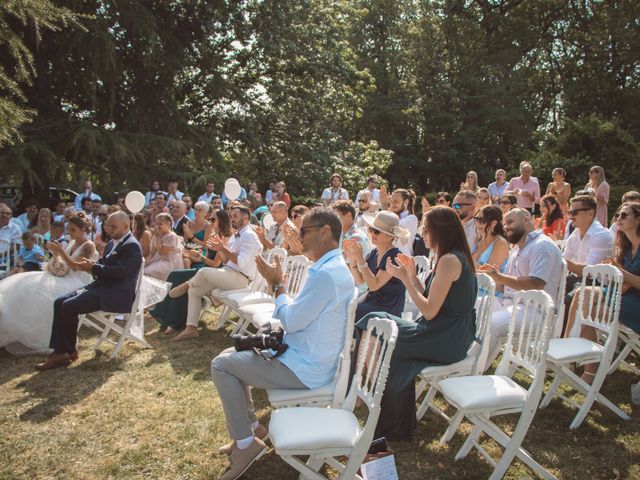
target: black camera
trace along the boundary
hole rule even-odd
[[[276,351],[274,358],[280,356],[287,350],[288,346],[283,343],[284,331],[281,327],[270,332],[261,334],[241,335],[231,335],[231,337],[234,341],[235,345],[234,346],[236,351],[253,350],[258,353],[262,350],[270,349]]]

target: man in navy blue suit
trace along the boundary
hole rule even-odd
[[[96,263],[84,258],[75,268],[92,274],[96,279],[79,292],[74,292],[56,299],[54,303],[54,314],[50,346],[54,351],[45,362],[39,363],[36,367],[38,371],[67,366],[79,357],[76,347],[78,324],[78,315],[99,310],[117,313],[129,313],[135,298],[137,281],[142,263],[142,252],[139,244],[130,231],[129,217],[125,212],[119,211],[109,216],[104,225],[104,229],[111,239],[105,249],[103,257]]]

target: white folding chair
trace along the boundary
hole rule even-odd
[[[238,309],[234,301],[238,298],[233,296],[233,300],[228,297],[236,295],[246,296],[254,294],[267,295],[264,291],[267,286],[266,282],[257,270],[255,276],[249,286],[240,289],[228,290],[217,288],[212,290],[211,295],[221,302],[225,306],[217,321],[216,330],[222,329],[227,322],[234,324],[234,330],[238,328],[239,320],[235,322],[231,322],[229,318],[230,314]],[[270,263],[274,261],[277,255],[283,261],[287,256],[287,252],[282,248],[277,247],[263,252],[261,254],[266,261]]]
[[[428,257],[420,255],[421,256],[415,256],[413,257],[416,268],[416,274],[420,280],[420,282],[424,285],[425,281],[431,270],[431,265],[430,260]],[[407,294],[405,297],[405,303],[403,311],[404,314],[411,313],[412,318],[415,318],[419,312],[417,307],[409,295]]]
[[[255,330],[259,331],[268,324],[275,324],[275,321],[271,318],[275,310],[274,297],[269,293],[263,301],[250,304],[239,305],[236,311],[240,318],[233,333],[250,333],[249,328],[252,326]],[[313,262],[303,255],[297,255],[285,259],[282,265],[287,283],[287,291],[289,296],[295,298],[305,282],[308,270]]]
[[[144,264],[144,259],[143,261],[137,281],[135,297],[130,314],[124,314],[124,320],[117,320],[118,317],[122,317],[123,313],[117,313],[98,311],[85,314],[79,316],[79,328],[83,325],[88,325],[98,330],[101,334],[93,348],[98,349],[102,343],[107,342],[115,346],[109,358],[110,360],[116,357],[126,340],[131,340],[141,345],[146,348],[153,348],[144,338],[144,310],[140,301],[141,297],[140,295],[143,276]],[[109,332],[114,332],[118,337],[117,342],[109,339]]]
[[[462,412],[457,412],[454,417],[449,417],[446,413],[436,406],[433,400],[437,394],[438,382],[446,378],[470,375],[480,375],[484,370],[488,355],[489,339],[489,329],[493,308],[493,299],[495,292],[495,283],[489,276],[483,273],[477,273],[478,285],[478,297],[476,301],[476,332],[475,339],[468,351],[466,358],[453,364],[427,367],[422,370],[419,375],[420,382],[416,389],[416,401],[418,401],[422,393],[426,393],[417,411],[417,421],[421,420],[429,408],[433,410],[448,422],[449,426],[440,441],[444,444],[454,435],[463,417]]]
[[[340,408],[295,407],[279,409],[272,413],[269,428],[270,437],[276,453],[306,478],[326,480],[318,471],[326,463],[340,472],[340,479],[362,478],[356,474],[364,459],[371,444],[380,412],[380,402],[386,383],[392,353],[395,347],[398,332],[396,323],[385,319],[371,318],[362,339],[357,367],[348,396]],[[357,398],[361,399],[368,409],[368,415],[363,428],[353,412]],[[337,457],[348,457],[346,465],[338,461]],[[380,353],[366,358],[367,351],[376,351]],[[297,456],[309,456],[307,462],[300,460]]]
[[[464,458],[474,446],[495,468],[489,480],[497,480],[502,478],[516,456],[540,476],[547,479],[556,478],[534,460],[521,446],[534,416],[543,391],[545,376],[545,359],[554,316],[551,297],[544,291],[531,290],[517,292],[514,296],[514,312],[511,319],[507,341],[502,358],[495,375],[482,375],[448,378],[439,382],[439,389],[447,400],[473,423],[473,429],[456,456],[456,460]],[[504,448],[503,455],[497,464],[479,444],[478,439],[482,433],[486,433]],[[491,420],[492,416],[519,413],[520,416],[510,438]],[[527,390],[512,380],[510,375],[517,369],[525,370],[532,376],[532,382]],[[518,305],[522,306],[522,321],[519,333],[515,334],[515,325]]]
[[[552,338],[560,338],[562,335],[563,326],[564,322],[565,304],[564,302],[566,290],[566,281],[568,273],[568,266],[566,260],[562,257],[562,269],[555,304],[555,308],[556,316],[554,324],[554,328],[552,334]]]
[[[610,374],[616,371],[621,364],[625,365],[635,373],[640,375],[640,370],[636,367],[626,362],[627,356],[633,351],[638,355],[640,355],[640,335],[628,327],[623,324],[619,323],[618,337],[622,344],[622,349],[616,358],[612,363],[608,373]]]
[[[15,245],[8,241],[0,239],[0,279],[4,278],[11,270],[13,268],[14,252]]]
[[[345,326],[345,342],[339,358],[336,373],[332,382],[319,388],[298,390],[290,389],[273,389],[267,391],[269,400],[272,406],[277,408],[297,406],[326,406],[330,405],[335,408],[340,407],[345,398],[351,365],[351,356],[353,347],[355,315],[358,303],[358,289],[355,287],[352,299],[349,303],[347,310],[347,320]]]
[[[554,376],[554,379],[547,394],[542,402],[540,407],[546,407],[554,396],[560,397],[578,409],[578,413],[570,425],[571,429],[578,428],[586,417],[594,401],[597,401],[611,410],[624,420],[631,418],[599,392],[611,366],[617,343],[619,325],[618,321],[621,298],[622,273],[615,266],[599,264],[594,266],[586,266],[583,271],[583,284],[580,289],[578,307],[570,338],[557,338],[550,341],[547,363]],[[570,369],[573,364],[581,365],[591,363],[600,363],[590,386]],[[585,396],[582,404],[559,393],[557,388],[564,382]],[[579,337],[582,327],[592,327],[603,338],[604,344]]]
[[[34,236],[36,244],[44,250],[45,248],[46,241],[43,235],[41,234],[34,233]]]

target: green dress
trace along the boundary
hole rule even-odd
[[[384,312],[374,312],[365,316],[356,323],[356,332],[367,329],[368,319],[374,317],[386,318],[395,321],[398,327],[398,338],[391,360],[389,376],[381,404],[381,412],[376,429],[376,438],[383,436],[390,438],[403,439],[410,437],[416,425],[415,380],[418,373],[427,366],[452,364],[465,358],[468,350],[475,336],[475,302],[477,294],[477,280],[465,256],[461,252],[453,251],[463,266],[460,276],[452,285],[438,314],[429,322],[421,316],[416,322],[403,319]],[[427,279],[424,297],[428,297],[433,275]]]

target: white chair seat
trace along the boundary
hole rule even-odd
[[[259,303],[268,303],[273,302],[273,296],[261,291],[255,292],[234,292],[229,294],[224,297],[225,302],[234,305],[241,306],[254,304]]]
[[[329,403],[332,401],[336,385],[333,381],[316,389],[271,389],[267,391],[270,403],[276,406],[281,403],[285,403],[288,405],[298,404],[323,403]]]
[[[275,304],[271,303],[255,303],[257,304],[246,305],[239,308],[240,313],[243,317],[252,318],[258,315],[267,315],[271,317],[275,310]]]
[[[226,297],[233,294],[244,293],[251,293],[251,286],[239,289],[229,290],[227,289],[215,288],[211,291],[211,295],[219,298]]]
[[[547,358],[552,361],[565,363],[596,355],[602,355],[605,348],[601,345],[586,339],[577,337],[568,338],[554,339],[550,340]]]
[[[272,413],[269,425],[269,432],[271,441],[277,451],[295,450],[296,451],[329,449],[352,448],[355,444],[360,432],[358,420],[352,412],[346,410],[308,407],[296,407],[279,409]]]
[[[468,356],[464,359],[455,363],[446,365],[430,366],[423,369],[418,376],[422,377],[438,377],[461,371],[472,373],[472,370],[475,363],[475,356]]]
[[[457,407],[467,411],[518,408],[522,407],[527,399],[527,390],[509,378],[501,375],[491,375],[487,376],[473,376],[448,378],[439,382],[439,388],[448,401]]]

